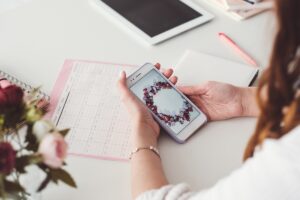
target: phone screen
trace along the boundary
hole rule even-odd
[[[131,90],[157,117],[160,121],[173,131],[177,135],[195,119],[200,115],[200,112],[188,101],[178,92],[174,89],[172,85],[166,81],[164,77],[159,73],[153,69],[142,78],[133,85],[131,86]]]

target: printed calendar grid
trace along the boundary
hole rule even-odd
[[[71,128],[70,132],[66,137],[69,147],[69,153],[75,155],[81,155],[95,158],[128,160],[130,149],[130,122],[127,113],[121,104],[117,89],[116,84],[120,71],[126,69],[126,67],[117,65],[79,61],[74,61],[71,73],[57,106],[58,107],[53,116],[57,123],[59,128]]]

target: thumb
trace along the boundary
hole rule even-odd
[[[177,87],[180,91],[186,95],[192,96],[193,95],[200,95],[205,93],[206,92],[205,87],[201,86],[203,85],[199,85],[197,86],[179,86]]]
[[[120,74],[120,76],[118,82],[118,87],[121,93],[123,101],[124,100],[128,98],[132,98],[133,96],[132,92],[129,89],[127,85],[126,76],[126,74],[123,70]]]
[[[119,90],[121,93],[121,98],[124,103],[129,110],[131,110],[138,106],[139,106],[140,102],[139,101],[136,97],[129,89],[127,85],[126,76],[126,74],[123,70],[120,74],[120,77],[118,81],[118,86]]]

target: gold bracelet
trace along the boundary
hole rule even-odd
[[[160,159],[160,154],[157,148],[153,146],[148,146],[150,147],[139,147],[134,149],[131,153],[129,159],[131,160],[133,155],[138,152],[142,150],[149,150],[156,154]]]

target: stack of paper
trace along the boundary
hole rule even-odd
[[[204,1],[206,2],[213,6],[214,7],[216,7],[222,11],[229,16],[238,21],[246,19],[260,13],[269,9],[273,6],[272,2],[268,1],[264,1],[257,3],[256,4],[252,6],[252,4],[248,3],[251,1],[241,0],[208,0]],[[243,9],[235,9],[239,7],[243,8],[245,9]],[[254,7],[251,10],[250,7]],[[250,9],[247,9],[244,8],[248,8]]]

